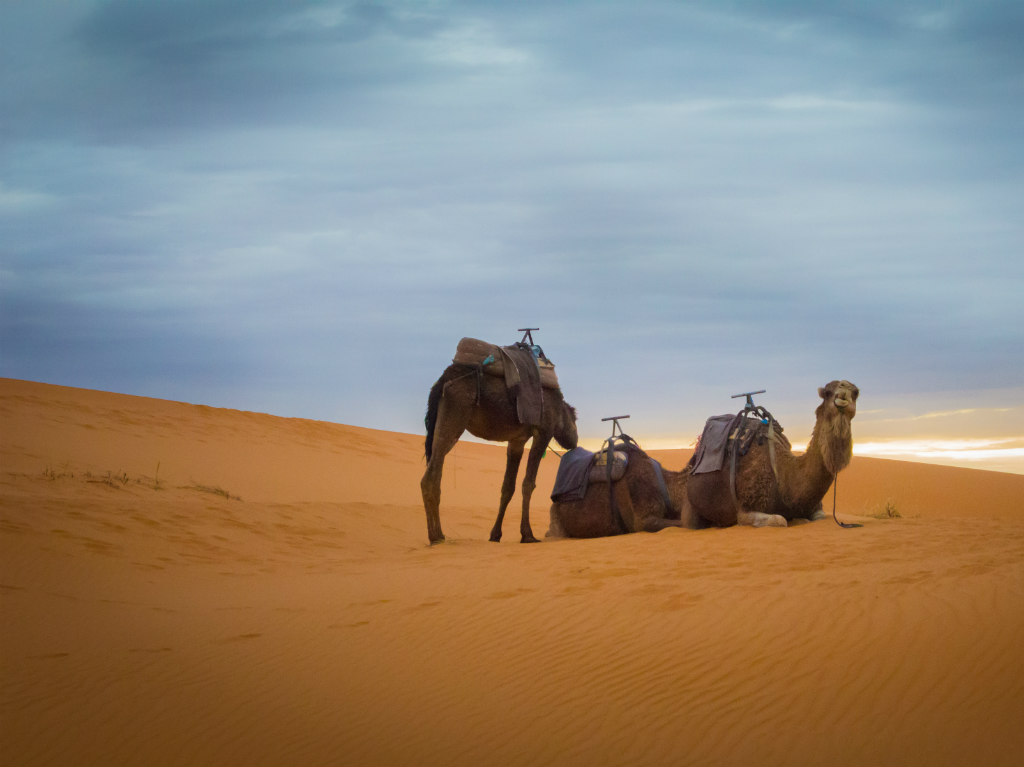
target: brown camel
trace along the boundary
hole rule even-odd
[[[553,501],[550,510],[550,526],[547,537],[593,538],[636,532],[656,532],[669,527],[695,527],[680,518],[680,510],[686,510],[686,471],[661,470],[670,504],[666,505],[657,476],[657,469],[643,450],[631,440],[616,449],[626,453],[628,462],[623,477],[610,486],[616,500],[614,506],[611,501],[608,482],[591,480],[582,499],[566,501]]]
[[[729,462],[717,472],[692,474],[692,464],[678,472],[661,470],[670,504],[666,505],[657,480],[656,469],[635,444],[625,447],[629,461],[622,479],[612,485],[618,512],[610,503],[608,483],[590,483],[582,500],[554,502],[551,507],[551,525],[547,536],[588,538],[643,531],[654,532],[670,527],[698,528],[742,524],[757,526],[787,526],[790,520],[815,520],[825,517],[820,504],[837,473],[848,465],[852,454],[851,421],[855,414],[859,388],[847,381],[834,381],[819,389],[822,400],[816,411],[816,424],[806,452],[795,456],[781,434],[774,445],[776,477],[767,441],[752,444],[748,453],[738,461],[735,484],[739,508],[732,498]]]
[[[497,518],[490,534],[490,541],[500,542],[505,511],[513,495],[518,472],[526,442],[532,438],[522,489],[521,542],[536,542],[529,519],[529,509],[540,461],[553,437],[566,450],[577,447],[576,410],[566,403],[559,389],[544,388],[541,425],[531,426],[519,423],[516,406],[502,377],[480,374],[476,365],[451,364],[433,385],[428,398],[425,450],[427,467],[420,483],[426,513],[429,541],[433,544],[446,540],[441,528],[439,512],[444,458],[465,431],[484,440],[507,442],[507,459]]]
[[[816,420],[811,438],[803,455],[794,455],[784,438],[774,445],[774,472],[768,440],[752,444],[748,454],[739,460],[735,477],[735,502],[730,485],[730,467],[727,463],[718,471],[689,475],[686,481],[688,508],[684,513],[702,523],[717,526],[740,524],[756,526],[786,526],[792,520],[813,520],[824,518],[821,502],[838,473],[849,464],[852,456],[852,437],[851,422],[855,415],[859,388],[847,380],[831,382],[817,391],[822,400],[816,410]]]

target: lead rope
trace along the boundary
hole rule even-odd
[[[834,519],[838,525],[844,528],[855,528],[863,526],[858,523],[845,523],[838,520],[836,514],[836,502],[838,478],[838,474],[836,474],[834,479],[833,510],[833,515]]]

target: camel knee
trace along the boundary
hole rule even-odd
[[[757,512],[740,512],[737,517],[738,524],[756,527],[788,527],[787,520],[780,515]]]

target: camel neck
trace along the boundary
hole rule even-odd
[[[780,483],[785,503],[794,508],[802,508],[809,505],[816,505],[828,490],[835,477],[826,465],[822,452],[819,435],[815,431],[803,455],[792,455],[791,460],[780,466]]]

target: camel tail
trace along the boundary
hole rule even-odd
[[[433,385],[428,396],[427,410],[425,418],[426,435],[425,442],[425,456],[427,461],[430,461],[432,453],[432,445],[440,401],[442,396],[445,383],[445,377],[443,374]]]

